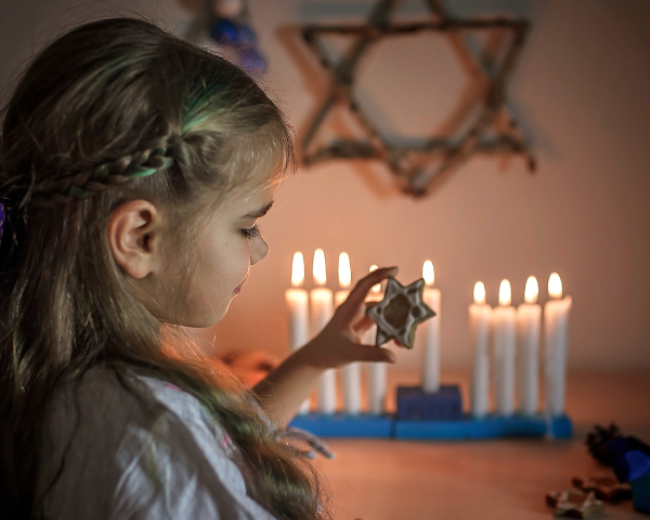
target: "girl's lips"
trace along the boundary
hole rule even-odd
[[[239,294],[241,291],[248,278],[248,273],[245,278],[240,285],[235,288],[233,292],[235,294]]]
[[[239,294],[241,291],[245,283],[246,283],[247,277],[246,277],[242,283],[234,289],[233,293],[235,294]]]

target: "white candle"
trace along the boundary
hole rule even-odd
[[[375,415],[379,415],[384,412],[387,389],[387,365],[384,363],[367,363],[368,403],[368,413]],[[366,301],[381,301],[383,297],[380,284],[376,284],[371,288]],[[377,325],[373,325],[364,335],[364,343],[374,345],[376,342]],[[370,268],[370,272],[375,270],[379,267],[375,265]]]
[[[497,415],[507,416],[512,415],[514,411],[515,373],[516,320],[517,316],[515,308],[511,306],[511,288],[508,280],[503,280],[500,285],[499,292],[499,306],[494,309],[492,315],[492,321],[494,344],[494,372],[495,406]]]
[[[361,381],[360,366],[358,362],[347,364],[341,370],[344,412],[353,415],[359,414],[361,410]],[[336,307],[342,304],[348,297],[351,284],[351,269],[349,257],[347,253],[341,253],[339,257],[339,286],[343,289],[335,292],[335,303]]]
[[[517,352],[518,368],[517,381],[519,408],[523,415],[532,415],[537,412],[539,390],[539,346],[541,326],[541,306],[536,304],[539,290],[536,278],[531,275],[526,282],[524,298],[526,303],[519,305],[517,312]]]
[[[470,410],[472,415],[476,417],[483,417],[488,414],[489,400],[489,341],[490,321],[492,313],[492,308],[486,304],[486,296],[485,285],[481,282],[476,282],[474,289],[474,303],[469,306],[469,314],[471,342],[474,346],[474,363],[472,381]]]
[[[423,292],[423,300],[436,314],[435,319],[428,320],[421,325],[416,333],[416,337],[423,353],[422,374],[422,390],[426,393],[431,393],[438,392],[440,387],[440,331],[441,309],[441,294],[439,290],[432,287],[435,278],[434,269],[432,262],[428,260],[424,262],[422,274],[425,280],[426,286]]]
[[[324,286],[326,282],[326,270],[324,253],[322,249],[318,249],[314,254],[313,273],[315,282],[318,287],[314,289],[310,292],[311,315],[311,336],[314,337],[325,327],[332,317],[334,311],[332,291]],[[334,413],[336,409],[336,369],[329,369],[324,372],[319,381],[318,388],[318,408],[319,412],[327,414]]]
[[[307,291],[301,288],[304,280],[304,261],[302,253],[296,252],[293,258],[291,278],[292,287],[285,292],[285,297],[287,305],[289,309],[289,324],[290,346],[292,351],[297,350],[308,342],[309,338],[309,310],[308,295]],[[308,413],[310,406],[310,400],[306,399],[299,409],[299,413],[303,414]]]
[[[566,364],[569,317],[572,301],[571,297],[567,296],[562,299],[562,284],[558,274],[554,273],[549,277],[548,287],[549,295],[552,299],[544,305],[545,362],[546,406],[548,415],[557,416],[564,412],[565,402],[566,376]]]

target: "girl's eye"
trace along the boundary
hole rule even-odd
[[[253,227],[246,229],[241,229],[241,232],[243,236],[247,239],[252,239],[261,236],[260,229],[259,227],[256,223]]]

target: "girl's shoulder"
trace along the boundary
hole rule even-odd
[[[208,413],[194,396],[167,382],[129,372],[119,373],[111,369],[93,368],[88,371],[78,383],[65,386],[54,398],[44,440],[43,459],[39,483],[47,518],[199,518],[268,519],[273,518],[246,494],[246,487],[240,470],[233,461],[236,451],[226,432]]]
[[[185,424],[195,429],[206,428],[217,441],[221,448],[230,456],[235,450],[235,446],[227,433],[207,411],[197,398],[174,384],[160,379],[132,374],[134,378],[144,383],[156,401],[173,413]]]

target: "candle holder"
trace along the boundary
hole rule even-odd
[[[412,386],[398,386],[397,391],[397,409],[396,420],[401,421],[445,421],[462,419],[462,400],[459,387],[455,385],[442,385],[437,392],[425,393],[420,387]]]
[[[399,411],[395,414],[372,415],[365,413],[353,415],[338,412],[333,414],[313,413],[296,416],[289,426],[301,428],[319,436],[334,438],[390,438],[408,440],[483,440],[501,438],[543,438],[568,439],[572,437],[573,429],[572,421],[567,415],[549,416],[544,414],[500,416],[495,414],[488,414],[479,418],[462,412],[462,399],[457,408],[455,398],[447,400],[444,406],[444,399],[456,395],[460,398],[460,393],[457,385],[444,385],[437,394],[424,394],[425,398],[434,395],[439,398],[436,406],[423,404],[419,396],[421,392],[419,388],[403,387],[398,392],[398,407],[401,397],[402,403],[402,417]],[[437,419],[431,420],[431,414],[423,419],[422,410],[428,413],[435,409]]]
[[[572,437],[572,424],[570,419],[565,415],[549,418],[541,414],[535,415],[514,415],[506,417],[490,414],[481,418],[476,418],[469,415],[464,415],[458,420],[430,421],[396,421],[394,432],[394,437],[398,439],[421,440],[480,440],[500,438],[534,437],[543,438],[567,439]]]
[[[382,438],[394,438],[394,417],[390,414],[374,415],[365,413],[352,415],[343,413],[326,414],[318,413],[309,413],[295,417],[289,426],[300,428],[322,437]]]

